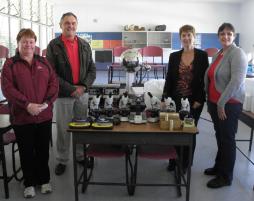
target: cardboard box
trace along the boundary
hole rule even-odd
[[[161,112],[160,115],[160,128],[163,130],[178,130],[182,129],[182,123],[179,117],[179,113],[173,113]]]

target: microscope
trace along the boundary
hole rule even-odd
[[[144,111],[146,107],[145,103],[144,102],[143,97],[139,96],[138,96],[134,98],[130,105],[130,110],[129,121],[130,123],[139,124],[146,123],[147,121],[146,115]]]
[[[130,110],[128,105],[129,103],[129,99],[128,94],[126,91],[121,97],[119,101],[119,107],[120,121],[128,121],[129,119]]]
[[[191,131],[196,128],[195,124],[195,121],[193,117],[191,116],[190,111],[190,105],[188,99],[189,98],[181,98],[181,110],[179,112],[180,119],[183,121],[183,131]]]
[[[151,106],[148,106],[146,111],[147,119],[148,122],[157,122],[159,121],[159,117],[160,107],[161,101],[155,96],[153,96],[151,92],[148,92],[147,94],[149,98]]]
[[[93,96],[93,97],[90,102],[90,110],[89,114],[94,118],[92,123],[91,126],[94,129],[111,129],[113,128],[113,124],[112,121],[107,118],[106,119],[104,114],[103,116],[103,112],[101,108],[100,109],[101,95],[98,94],[98,95]],[[108,96],[105,101],[105,104],[107,108],[107,111],[112,111],[112,105],[113,101],[110,100],[114,98],[112,96]],[[111,116],[113,116],[112,114]]]
[[[190,113],[190,104],[188,98],[181,98],[181,110],[179,111],[179,115],[181,120],[184,120],[185,117],[189,117]]]
[[[165,107],[166,112],[176,112],[176,105],[174,100],[170,97],[164,99],[166,108]]]
[[[113,108],[113,96],[111,92],[110,94],[106,96],[104,103],[104,113],[106,117],[106,118],[111,119],[113,118],[113,113],[114,115]]]
[[[102,95],[98,94],[94,96],[93,96],[90,102],[89,115],[93,116],[95,119],[99,118],[101,112],[100,109],[99,105],[100,105],[101,96]]]

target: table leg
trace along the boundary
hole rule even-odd
[[[110,84],[114,83],[113,82],[113,68],[114,67],[110,66]]]
[[[78,201],[78,189],[77,174],[77,167],[76,152],[76,143],[74,139],[73,140],[73,159],[74,175],[74,185],[75,197],[75,201]]]
[[[186,194],[186,201],[189,201],[190,197],[190,188],[191,172],[191,168],[192,162],[191,164],[192,158],[192,153],[193,145],[192,147],[193,143],[193,139],[192,137],[191,144],[189,147],[189,161],[187,173],[187,179]]]
[[[251,151],[253,138],[253,128],[251,128],[250,140],[249,145],[249,153]]]
[[[2,161],[2,165],[3,177],[4,184],[5,198],[8,199],[9,197],[8,179],[6,167],[6,163],[5,152],[3,142],[0,143],[0,148],[1,150],[0,151],[2,156],[1,157]],[[0,137],[2,137],[1,135]]]

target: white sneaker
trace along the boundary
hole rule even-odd
[[[35,188],[32,186],[28,186],[30,187],[26,187],[24,191],[24,197],[27,198],[33,198],[35,195]]]
[[[41,193],[43,194],[47,194],[52,192],[52,187],[50,183],[45,184],[41,185]]]

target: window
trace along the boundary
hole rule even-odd
[[[32,6],[31,2],[33,1],[29,0],[22,0],[22,16],[24,19],[31,20],[31,7],[32,9],[31,4]]]
[[[48,4],[47,9],[47,25],[51,25],[52,27],[53,23],[53,5]]]
[[[0,45],[4,46],[8,48],[9,44],[9,34],[8,21],[8,17],[0,15],[0,22],[1,26],[0,33]],[[5,61],[5,58],[0,58],[0,72],[1,70],[3,65]],[[0,99],[1,97],[1,91],[0,93]]]
[[[23,19],[21,28],[31,28],[31,21],[24,20]]]
[[[10,46],[9,45],[9,30],[8,21],[8,17],[1,15],[0,16],[0,22],[1,26],[0,33],[0,44],[6,47]]]
[[[10,45],[9,49],[10,55],[15,55],[15,53],[17,46],[16,37],[19,31],[20,31],[19,27],[20,27],[19,19],[15,18],[11,18],[10,21],[10,26],[11,24],[10,31],[10,36],[11,42],[10,40]]]
[[[46,13],[47,9],[47,1],[45,0],[41,0],[41,7],[45,9],[41,9],[41,16],[40,14],[41,18],[41,23],[46,24],[47,22],[47,11]]]
[[[46,26],[42,26],[41,29],[41,33],[40,31],[41,35],[40,40],[40,44],[41,50],[46,49],[48,41],[47,38],[47,33]]]
[[[40,34],[39,25],[34,23],[32,23],[32,29],[37,37],[36,46],[40,46]]]
[[[10,14],[16,16],[20,16],[20,0],[10,0]]]
[[[33,0],[31,6],[32,11],[31,12],[31,17],[32,21],[37,22],[39,22],[39,4],[38,0]]]
[[[8,8],[8,0],[1,0],[0,8],[0,12],[3,13],[7,14],[9,9]]]
[[[10,53],[9,56],[14,56],[17,45],[16,42],[16,37],[18,33],[21,28],[32,28],[35,33],[37,37],[37,41],[36,45],[40,47],[41,50],[46,48],[49,41],[54,37],[53,30],[53,5],[52,0],[1,0],[0,7],[0,22],[1,26],[0,31],[0,44],[8,48]]]

